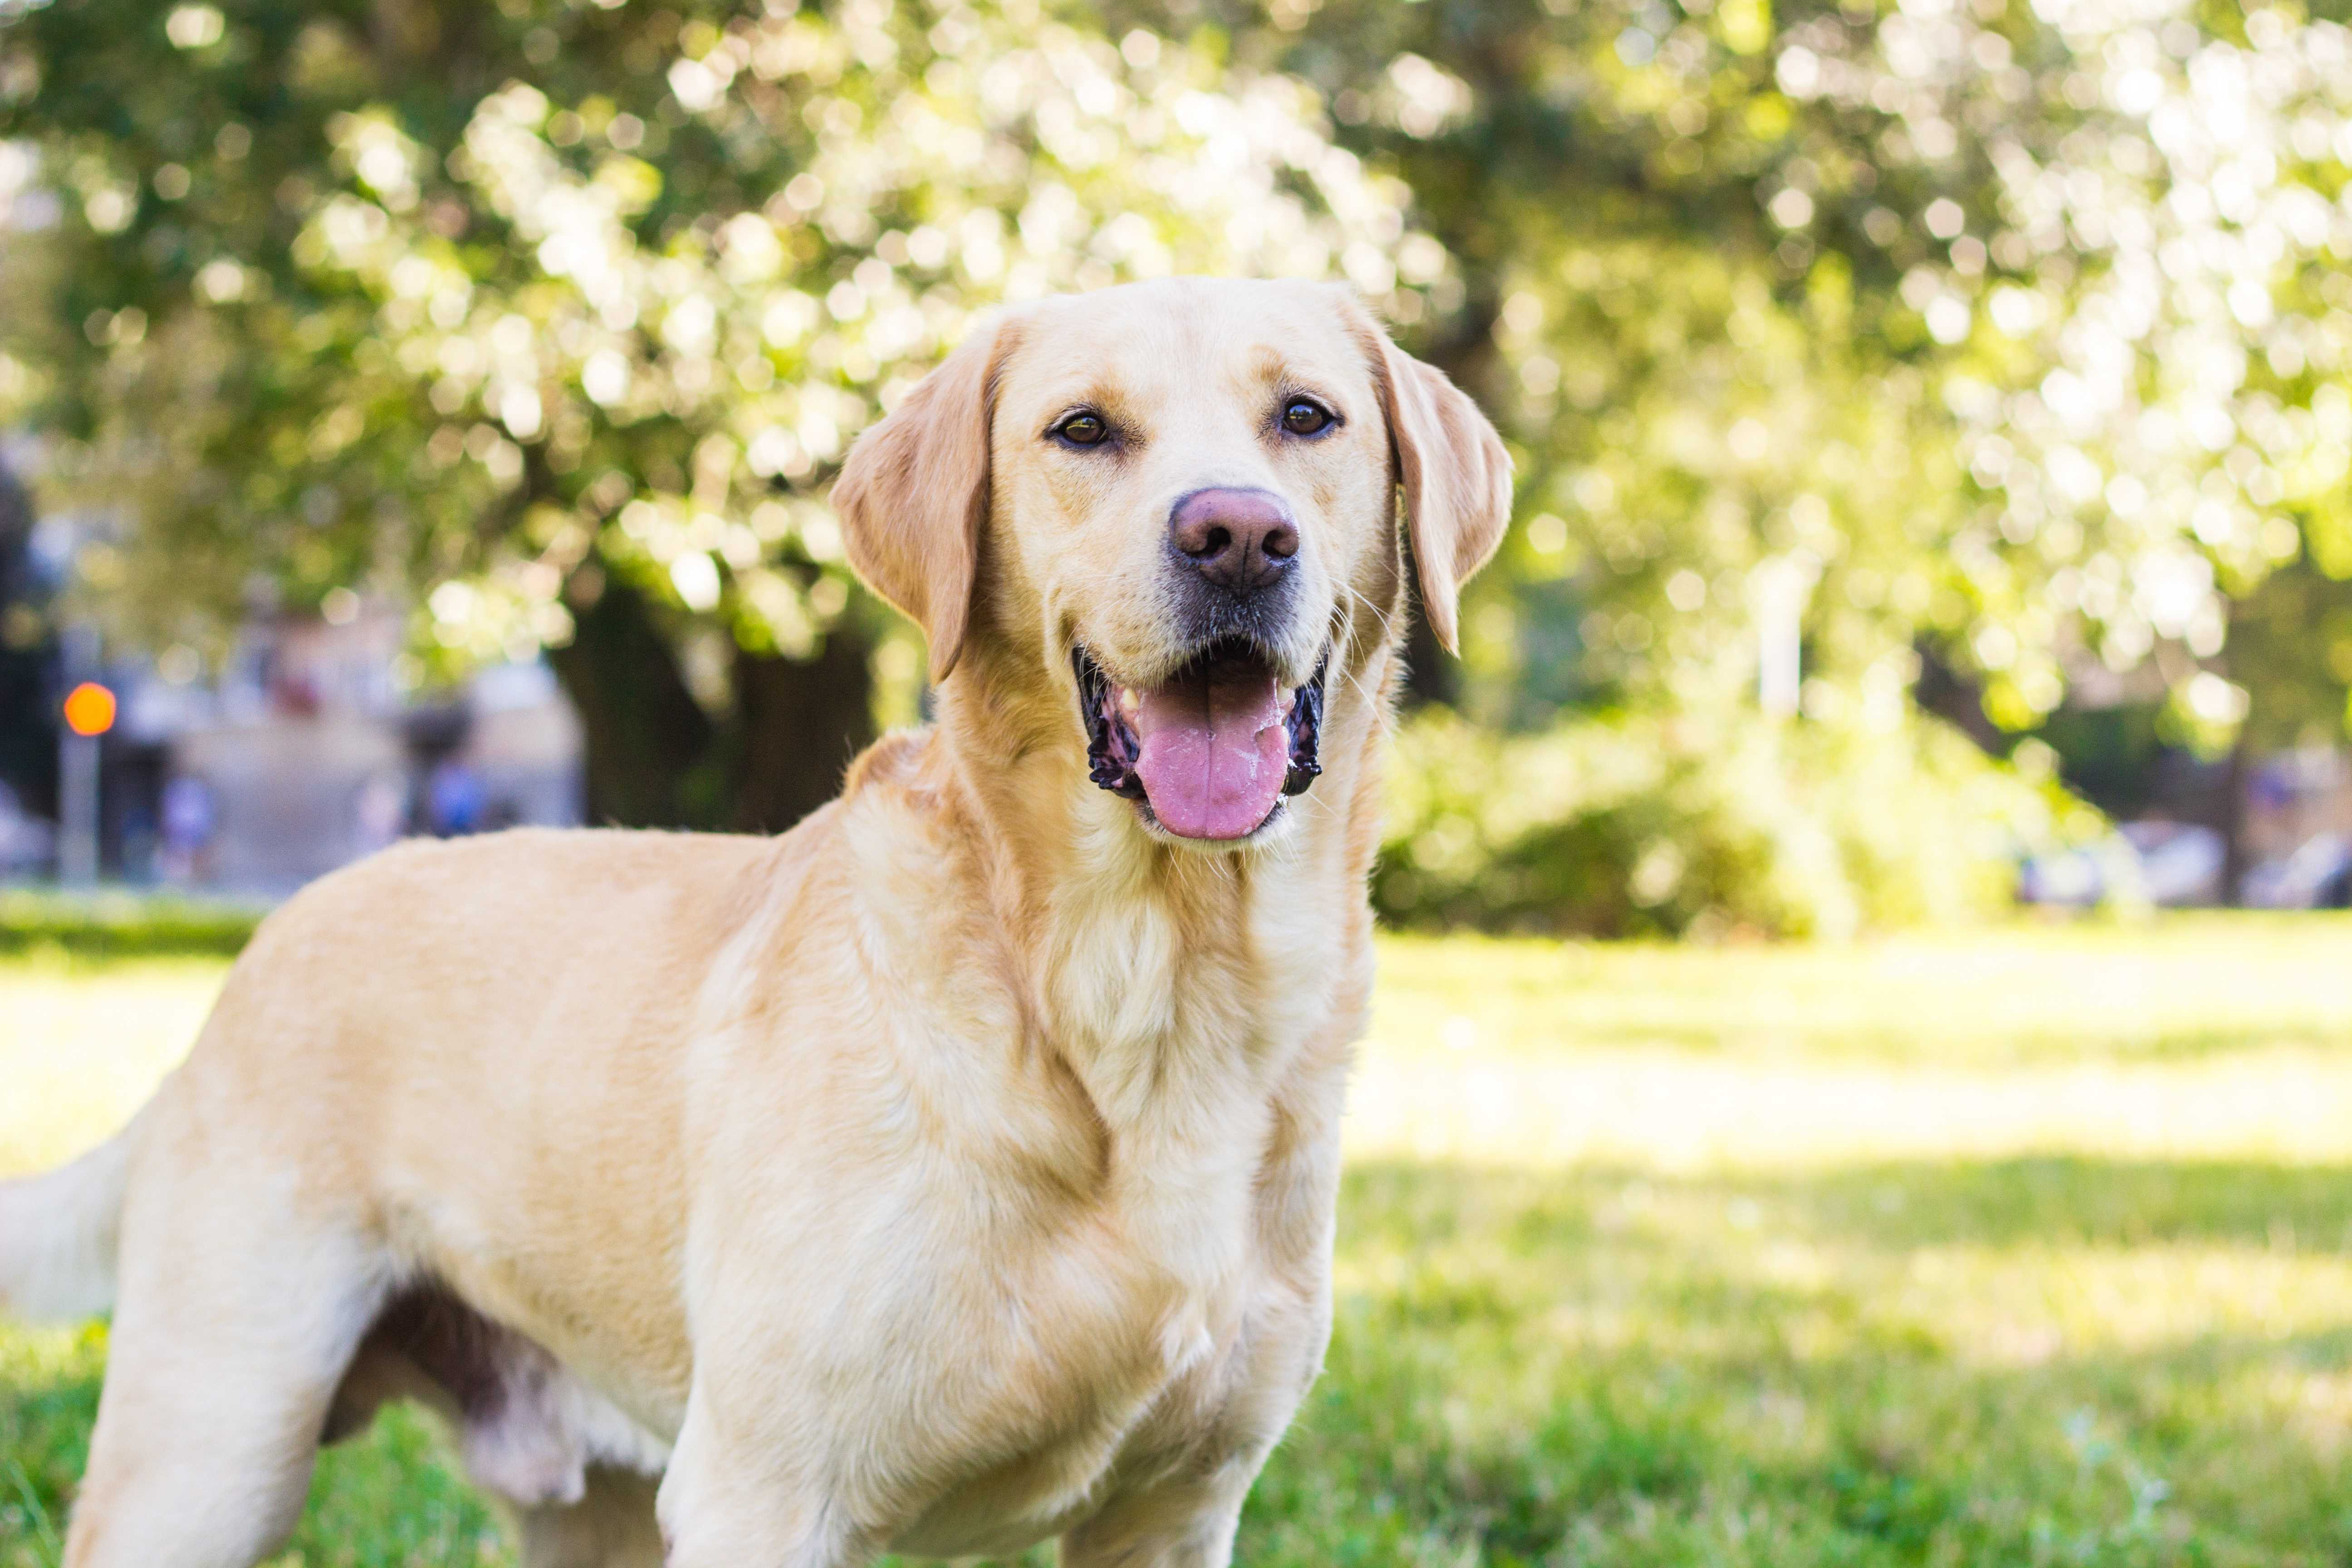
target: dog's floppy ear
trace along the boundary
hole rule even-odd
[[[961,651],[974,585],[980,532],[989,507],[990,431],[996,377],[1013,331],[1008,321],[982,322],[885,418],[864,433],[854,446],[831,492],[850,563],[867,585],[922,627],[929,642],[930,680],[937,685],[954,667]]]
[[[1457,610],[1459,589],[1496,552],[1509,521],[1512,502],[1512,462],[1496,431],[1476,405],[1441,372],[1401,352],[1359,306],[1356,326],[1368,346],[1387,418],[1423,608],[1434,637],[1448,652],[1458,651]]]

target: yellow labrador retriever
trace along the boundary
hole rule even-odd
[[[1426,614],[1450,643],[1459,585],[1494,550],[1508,514],[1508,457],[1476,407],[1436,373],[1400,353],[1344,291],[1300,283],[1173,280],[1043,301],[974,334],[855,447],[835,493],[853,562],[929,633],[939,721],[881,741],[853,765],[842,798],[780,838],[547,831],[401,847],[320,881],[264,922],[186,1062],[120,1139],[65,1170],[0,1189],[0,1294],[24,1312],[115,1310],[110,1368],[66,1557],[70,1568],[248,1568],[290,1530],[319,1446],[358,1428],[386,1398],[424,1397],[450,1416],[472,1475],[514,1504],[532,1568],[845,1568],[880,1554],[1008,1554],[1055,1535],[1072,1568],[1202,1568],[1228,1563],[1242,1499],[1318,1370],[1327,1339],[1342,1084],[1372,979],[1365,879],[1376,842],[1377,765],[1405,594],[1399,489]]]

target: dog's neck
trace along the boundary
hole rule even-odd
[[[976,892],[1000,925],[1035,1027],[1073,1065],[1113,1131],[1155,1121],[1188,1093],[1238,1089],[1258,1094],[1318,1029],[1356,1027],[1370,948],[1366,883],[1378,837],[1378,763],[1396,656],[1381,643],[1330,675],[1319,779],[1284,808],[1291,819],[1259,844],[1229,849],[1174,844],[1146,830],[1133,805],[1087,782],[1083,729],[1069,695],[1034,677],[1034,657],[976,648],[940,691],[934,760],[949,773],[940,805],[966,821],[958,839],[973,847]]]
[[[1066,1112],[1030,1125],[1024,1143],[1060,1190],[1088,1194],[1104,1224],[1167,1297],[1167,1353],[1198,1335],[1272,1226],[1293,1237],[1327,1237],[1337,1164],[1337,1083],[1368,1013],[1372,963],[1367,880],[1379,834],[1379,763],[1398,657],[1372,621],[1329,674],[1318,780],[1286,807],[1293,820],[1262,845],[1215,850],[1165,842],[1145,829],[1133,805],[1087,782],[1084,728],[1069,691],[1002,654],[973,647],[938,694],[939,721],[929,733],[879,744],[852,771],[848,806],[879,784],[878,810],[915,813],[920,828],[873,836],[894,858],[868,868],[898,894],[878,904],[898,950],[925,955],[919,984],[1018,1036],[980,1042],[1003,1047]]]

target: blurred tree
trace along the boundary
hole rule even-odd
[[[29,495],[5,462],[0,459],[0,784],[9,787],[24,808],[44,816],[54,816],[58,756],[56,721],[52,712],[53,641],[44,616],[47,590],[37,571],[31,544],[35,514]]]
[[[444,663],[562,647],[557,664],[591,715],[599,810],[646,820],[776,821],[827,787],[864,704],[834,700],[869,665],[904,713],[919,667],[846,589],[820,496],[841,445],[995,299],[1172,268],[1342,272],[1497,414],[1521,460],[1522,526],[1466,616],[1467,679],[1457,688],[1417,648],[1417,674],[1475,719],[1583,759],[1591,792],[1543,791],[1554,828],[1622,798],[1598,782],[1638,733],[1688,780],[1685,819],[1620,811],[1599,834],[1555,832],[1519,810],[1464,813],[1457,790],[1404,790],[1391,908],[1483,886],[1477,855],[1601,856],[1595,926],[1690,921],[1837,929],[1871,912],[1948,902],[1926,849],[1911,892],[1857,889],[1900,862],[1900,807],[1881,823],[1847,787],[1861,757],[1885,791],[1942,792],[1909,816],[2029,831],[2051,802],[1969,772],[1919,714],[1924,695],[1997,752],[2047,727],[2070,691],[2152,681],[2165,734],[2209,752],[2302,728],[2346,675],[2270,637],[2280,604],[2352,579],[2352,48],[2336,23],[2272,8],[2218,13],[2183,0],[1119,0],[1108,12],[845,0],[821,13],[522,1],[153,11],[121,0],[0,5],[0,184],[47,231],[8,241],[52,268],[0,302],[16,316],[0,390],[71,436],[68,481],[139,504],[124,551],[95,560],[91,584],[150,618],[190,600],[233,607],[257,564],[296,595],[373,581],[417,590],[422,646]],[[1743,845],[1669,887],[1662,844]],[[1805,679],[1776,694],[1801,720],[1759,714],[1766,657]],[[837,744],[791,748],[762,715],[841,728]]]
[[[2014,733],[2062,700],[2070,659],[2130,666],[2168,644],[2176,690],[2219,657],[2235,595],[2303,548],[2326,574],[2352,577],[2352,516],[2343,483],[2352,418],[2342,383],[2352,336],[2352,221],[2340,202],[2352,153],[2352,46],[2343,26],[2280,8],[2209,15],[2188,4],[1906,0],[1906,4],[1478,0],[1278,0],[1267,6],[1208,4],[1244,59],[1296,69],[1328,91],[1345,142],[1403,174],[1462,284],[1423,345],[1509,417],[1527,454],[1520,508],[1532,522],[1488,593],[1483,657],[1518,690],[1528,627],[1562,578],[1597,616],[1581,644],[1586,691],[1722,679],[1753,641],[1736,634],[1754,574],[1793,561],[1811,583],[1807,662],[1852,699],[1873,668],[1924,639],[1979,683],[1993,720]]]
[[[592,808],[625,820],[781,826],[832,793],[852,745],[870,731],[869,664],[908,711],[919,666],[905,633],[855,603],[823,488],[846,442],[993,301],[1178,270],[1323,274],[1335,258],[1405,244],[1402,188],[1328,143],[1310,92],[1134,31],[1115,47],[1014,5],[919,9],[856,0],[824,12],[408,0],[156,8],[122,0],[0,6],[0,137],[15,138],[6,186],[49,226],[11,246],[49,255],[48,287],[15,292],[5,331],[35,419],[60,436],[51,476],[67,491],[122,509],[129,531],[83,570],[113,615],[178,637],[233,618],[257,571],[301,605],[350,584],[414,598],[427,662],[446,668],[550,647],[589,725]]]
[[[2242,732],[2244,744],[2261,752],[2336,742],[2352,720],[2347,707],[2347,689],[2352,687],[2352,582],[2333,575],[2305,558],[2273,573],[2235,605],[2228,647],[2231,679],[2259,700],[2252,703]]]
[[[2352,578],[2352,509],[2347,506],[2352,222],[2345,205],[2352,50],[2342,26],[2282,7],[2217,13],[2178,0],[1927,0],[1769,5],[1750,0],[1433,0],[1404,7],[1358,0],[1181,0],[1176,7],[1233,35],[1236,59],[1296,71],[1325,89],[1344,143],[1404,175],[1460,279],[1417,343],[1479,393],[1517,439],[1523,526],[1469,608],[1467,711],[1514,727],[1604,722],[1620,711],[1688,715],[1720,738],[1753,710],[1774,604],[1795,605],[1804,722],[1914,749],[1916,779],[1956,778],[1910,717],[1926,696],[1998,755],[2042,724],[2072,690],[2154,676],[2168,737],[2208,752],[2294,731],[2344,700],[2341,673],[2309,657],[2300,675],[2231,637],[2267,622],[2271,574],[2300,559],[2313,584]],[[1828,741],[1783,746],[1784,789],[1825,802],[1838,792],[1806,769],[1852,763]],[[1424,847],[1466,881],[1463,830]],[[1421,850],[1406,830],[1391,847],[1408,881]]]

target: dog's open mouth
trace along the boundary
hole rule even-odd
[[[1307,684],[1286,690],[1266,658],[1246,642],[1232,638],[1206,647],[1163,684],[1135,688],[1115,682],[1081,647],[1073,650],[1093,783],[1118,795],[1144,802],[1160,826],[1183,837],[1220,840],[1244,838],[1266,823],[1285,795],[1300,795],[1319,774],[1318,747],[1328,654]]]

